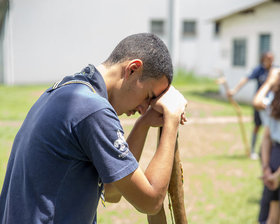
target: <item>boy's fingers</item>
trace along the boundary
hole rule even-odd
[[[180,125],[181,123],[183,126],[186,121],[187,123],[187,117],[186,119],[184,111],[181,115]]]

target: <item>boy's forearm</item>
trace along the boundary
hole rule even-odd
[[[141,123],[141,118],[136,121],[136,122],[134,126],[127,139],[127,141],[130,150],[136,159],[138,161],[139,161],[141,156],[145,141],[149,128],[149,126],[145,125],[142,121]],[[105,184],[105,195],[106,201],[110,202],[111,203],[115,203],[119,202],[122,196],[120,192],[111,184]]]
[[[138,161],[139,161],[142,153],[145,141],[149,128],[144,122],[141,122],[141,118],[139,118],[136,122],[134,126],[127,139],[127,141],[130,150],[136,159]],[[105,184],[105,195],[106,201],[110,202],[111,203],[115,203],[119,202],[122,196],[120,192],[111,184]]]
[[[276,84],[279,79],[280,69],[276,69],[276,68],[270,70],[269,75],[266,81],[258,91],[253,100],[253,105],[258,109],[265,109],[266,105],[265,106],[264,102],[263,102],[267,94],[271,89],[272,91],[273,86]]]
[[[269,129],[266,127],[264,131],[264,135],[261,147],[261,151],[262,157],[261,155],[262,161],[262,166],[263,170],[269,168],[270,153],[272,144],[271,142]]]
[[[134,172],[126,177],[120,180],[113,183],[119,190],[122,195],[141,212],[148,214],[154,214],[158,213],[162,206],[168,187],[170,180],[173,165],[174,157],[175,146],[177,134],[177,130],[179,125],[179,120],[176,125],[169,124],[166,122],[163,126],[163,128],[160,141],[156,151],[144,174],[139,168]]]
[[[145,172],[145,174],[151,185],[152,185],[160,191],[165,195],[169,184],[173,165],[174,157],[174,153],[176,141],[177,133],[179,122],[175,124],[171,122],[167,122],[163,125],[161,136],[157,150],[155,154]]]
[[[248,82],[248,78],[246,77],[244,78],[242,78],[235,88],[233,90],[234,94],[235,94]]]
[[[253,100],[253,106],[258,109],[262,110],[265,109],[266,105],[264,104],[264,100],[266,96],[270,89],[270,86],[265,83],[260,89],[255,96]]]
[[[142,153],[145,142],[149,128],[149,126],[143,123],[140,117],[136,122],[134,126],[127,139],[127,141],[130,150],[136,159],[138,161],[139,161]]]

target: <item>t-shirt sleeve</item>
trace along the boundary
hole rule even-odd
[[[76,135],[77,135],[82,149],[92,163],[95,167],[100,177],[104,183],[110,183],[121,179],[136,170],[138,163],[133,155],[130,151],[127,143],[123,136],[124,132],[116,115],[111,109],[102,109],[87,117],[76,126]]]
[[[263,126],[265,127],[268,126],[269,119],[269,115],[267,111],[265,110],[259,110],[259,112]]]
[[[252,73],[248,75],[247,78],[250,79],[257,79],[259,75],[259,73],[260,67],[258,66],[255,68],[254,68],[252,72],[250,72]]]
[[[261,120],[262,120],[264,126],[269,126],[270,118],[271,108],[270,106],[274,98],[274,93],[270,91],[267,95],[263,100],[263,104],[267,106],[266,107],[264,110],[260,110],[259,112],[261,116]]]

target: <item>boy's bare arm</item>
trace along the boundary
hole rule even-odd
[[[129,146],[130,150],[136,159],[138,161],[139,161],[141,156],[144,145],[148,131],[150,127],[157,127],[162,126],[163,122],[163,118],[162,114],[158,112],[151,108],[149,108],[147,112],[139,118],[138,119],[135,124],[127,139],[127,142]],[[121,198],[121,193],[111,184],[105,184],[105,195],[106,201],[113,203],[119,202]]]
[[[232,89],[227,92],[227,95],[231,96],[231,97],[235,95],[249,80],[247,77],[243,77],[245,78],[242,78],[236,86]]]
[[[133,173],[122,179],[113,183],[113,184],[124,197],[140,211],[149,214],[154,214],[158,212],[162,206],[166,193],[170,179],[173,164],[175,143],[179,124],[187,102],[184,98],[174,87],[170,87],[166,93],[152,103],[152,108],[163,115],[163,128],[161,138],[157,150],[145,172],[144,172],[139,168]]]
[[[269,91],[272,90],[273,90],[274,85],[276,85],[279,81],[280,73],[280,69],[276,68],[274,68],[270,70],[267,80],[265,82],[259,90],[255,96],[253,102],[254,107],[255,107],[258,109],[265,109],[266,105],[264,103],[264,99]]]

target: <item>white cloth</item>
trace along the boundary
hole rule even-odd
[[[264,100],[263,102],[266,106],[267,105],[266,109],[262,111],[260,111],[261,118],[263,122],[264,126],[268,126],[269,130],[270,130],[270,134],[272,141],[274,141],[280,143],[280,120],[278,119],[276,119],[270,116],[271,112],[271,108],[270,106],[274,98],[274,93],[272,92],[270,92]]]

